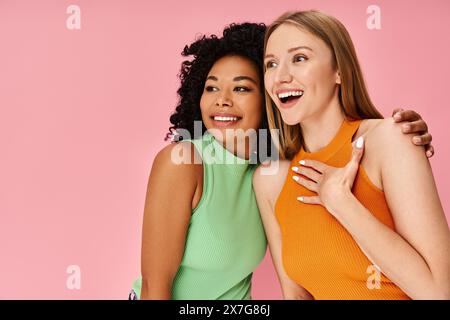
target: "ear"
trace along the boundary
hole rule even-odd
[[[336,84],[341,84],[341,79],[339,70],[337,70],[336,73]]]

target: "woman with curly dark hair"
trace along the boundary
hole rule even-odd
[[[158,153],[154,161],[149,180],[143,226],[141,268],[142,278],[137,280],[133,287],[132,296],[142,299],[250,299],[252,273],[266,253],[266,239],[252,187],[252,176],[256,166],[248,160],[250,150],[237,143],[235,149],[229,151],[223,146],[226,142],[226,131],[232,129],[255,130],[265,125],[262,121],[265,117],[263,105],[262,60],[265,25],[246,23],[238,25],[232,25],[225,29],[221,38],[204,36],[182,50],[185,57],[194,56],[194,60],[183,62],[181,70],[180,102],[170,120],[173,125],[166,137],[180,142],[170,144]],[[182,164],[176,164],[173,156],[183,154]],[[216,133],[208,133],[206,129],[216,129]],[[194,130],[194,124],[200,125],[199,130]],[[194,139],[188,140],[183,132]]]
[[[129,299],[250,299],[252,273],[264,257],[266,250],[266,239],[252,186],[252,177],[257,165],[251,160],[252,148],[247,135],[242,138],[230,137],[227,133],[241,130],[247,132],[268,127],[264,107],[264,92],[262,64],[265,24],[244,23],[231,25],[224,30],[222,37],[206,36],[185,47],[182,54],[193,59],[183,62],[181,70],[180,102],[170,120],[172,125],[166,138],[172,137],[175,141],[161,150],[155,158],[149,178],[143,224],[141,267],[142,277],[135,281]],[[419,129],[424,121],[418,120]]]

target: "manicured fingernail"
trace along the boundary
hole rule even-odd
[[[304,160],[300,160],[299,162],[301,165],[305,165],[305,161]]]
[[[293,176],[293,179],[296,181],[300,180],[299,179],[299,177],[297,176]]]
[[[298,172],[299,170],[299,168],[295,166],[295,167],[292,168],[293,171]]]
[[[421,138],[419,137],[414,137],[413,140],[414,143],[420,143],[421,142]]]
[[[360,149],[362,148],[364,143],[364,138],[362,137],[360,137],[357,139],[356,146],[359,150]]]
[[[299,197],[296,199],[302,202],[304,201],[304,197],[300,196],[302,197]]]
[[[411,125],[404,125],[403,128],[404,131],[409,131],[411,127],[409,126]]]
[[[398,120],[402,119],[401,118],[400,112],[398,112],[394,115],[394,119]]]
[[[427,151],[426,153],[428,157],[431,157],[432,155],[431,151]]]

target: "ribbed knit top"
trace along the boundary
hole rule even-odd
[[[292,279],[311,293],[315,299],[409,299],[396,285],[381,273],[365,255],[347,230],[322,206],[302,203],[296,199],[301,195],[308,196],[316,194],[293,181],[294,173],[290,170],[275,206],[275,213],[280,226],[282,238],[282,258],[285,271]],[[307,152],[302,148],[291,162],[291,166],[299,166],[298,162],[303,159],[317,160],[332,166],[339,167],[345,166],[351,158],[352,150],[352,138],[358,129],[361,121],[354,121],[344,120],[336,135],[328,145],[316,152],[311,153]],[[380,221],[390,228],[395,230],[394,222],[383,192],[370,181],[362,166],[360,166],[352,190],[357,199]]]
[[[237,157],[226,149],[210,133],[205,133],[202,138],[190,140],[195,146],[203,160],[203,193],[197,206],[192,212],[187,234],[184,254],[178,271],[173,282],[172,293],[172,299],[204,299],[208,300],[221,299],[250,299],[252,273],[264,257],[266,250],[266,238],[252,186],[252,177],[257,166],[246,160]],[[141,286],[141,277],[134,283],[133,288],[139,299]]]

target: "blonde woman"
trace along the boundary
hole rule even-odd
[[[253,182],[270,249],[285,299],[450,299],[450,233],[428,161],[423,150],[414,147],[392,119],[383,119],[370,100],[351,39],[344,26],[334,18],[318,11],[286,13],[268,27],[265,40],[265,80],[267,111],[270,128],[280,129],[279,149],[280,153],[279,171],[277,175],[262,175],[261,167],[256,170]]]

